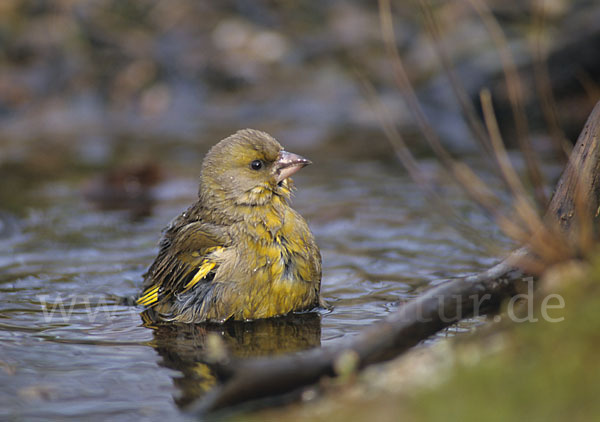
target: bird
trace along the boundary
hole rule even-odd
[[[252,129],[243,129],[215,144],[204,157],[201,168],[198,200],[169,224],[163,231],[157,256],[143,277],[142,291],[136,303],[144,307],[143,320],[154,322],[197,323],[223,323],[230,320],[243,321],[269,318],[326,306],[320,295],[322,270],[322,258],[314,237],[303,217],[289,205],[295,187],[291,176],[312,162],[304,157],[284,150],[277,140],[265,132]]]

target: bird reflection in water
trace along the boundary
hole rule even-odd
[[[180,372],[181,376],[175,376],[173,382],[181,394],[175,398],[176,405],[183,407],[202,396],[219,383],[226,379],[237,361],[247,358],[270,356],[296,352],[320,346],[321,332],[321,314],[314,312],[309,312],[247,322],[233,321],[223,324],[166,324],[156,325],[143,316],[145,324],[154,330],[153,346],[163,359],[161,365]]]

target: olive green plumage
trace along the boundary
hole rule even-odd
[[[199,194],[199,200],[173,221],[164,231],[158,255],[144,276],[143,291],[137,303],[146,307],[154,320],[194,323],[207,321],[222,322],[230,319],[239,320],[265,318],[313,308],[320,304],[321,256],[313,236],[304,220],[288,203],[294,185],[289,176],[311,162],[302,157],[284,151],[279,143],[266,133],[246,128],[217,143],[205,157],[202,166]]]

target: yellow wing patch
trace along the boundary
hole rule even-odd
[[[160,286],[158,285],[153,285],[143,292],[143,295],[139,298],[137,300],[137,304],[140,305],[144,306],[148,306],[154,303],[158,300],[158,293]]]
[[[200,264],[195,274],[191,280],[183,286],[183,290],[176,293],[184,293],[188,291],[209,274],[212,269],[216,267],[216,263],[208,260],[210,259],[203,259]],[[151,286],[144,290],[141,297],[137,298],[136,304],[147,307],[151,306],[157,303],[159,298],[159,293],[161,289],[162,283],[160,282]],[[216,252],[224,248],[221,247],[212,247],[205,249],[204,254]],[[191,256],[197,262],[200,255],[199,251],[191,252]],[[195,261],[192,258],[190,261]]]
[[[184,287],[183,293],[187,292],[190,289],[195,285],[201,280],[208,275],[209,272],[215,267],[216,263],[204,260],[201,265],[198,271],[194,276]]]

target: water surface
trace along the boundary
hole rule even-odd
[[[488,251],[456,234],[448,220],[436,214],[421,192],[397,166],[388,163],[310,156],[316,164],[302,171],[295,179],[298,190],[292,204],[308,220],[323,254],[323,295],[334,309],[285,319],[220,327],[180,326],[149,328],[142,325],[138,308],[122,305],[117,298],[137,293],[143,273],[154,257],[161,229],[193,201],[197,187],[194,177],[169,176],[155,188],[156,204],[148,216],[132,218],[131,211],[98,210],[83,199],[79,180],[59,179],[42,184],[28,193],[37,196],[41,205],[30,208],[19,218],[3,213],[3,236],[0,241],[0,419],[121,420],[187,420],[180,407],[202,394],[217,382],[211,368],[203,360],[207,335],[216,333],[237,357],[277,354],[330,344],[350,335],[386,316],[404,302],[440,280],[470,273],[490,265],[494,260]],[[442,182],[440,187],[471,225],[489,239],[504,240],[475,207]],[[437,178],[438,167],[434,163],[426,167],[432,178]]]

